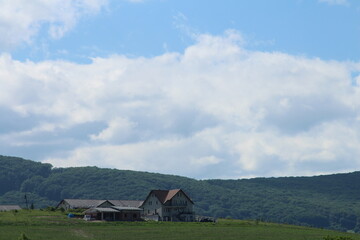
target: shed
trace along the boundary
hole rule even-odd
[[[114,207],[104,208],[99,207],[93,208],[91,208],[85,211],[84,213],[87,219],[95,220],[116,221],[140,221],[141,219],[141,213],[142,209],[140,208],[132,207],[112,206]]]
[[[0,205],[0,211],[6,211],[17,210],[21,210],[22,208],[18,205]]]

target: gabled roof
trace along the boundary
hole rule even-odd
[[[64,199],[59,203],[57,207],[62,203],[65,202],[71,206],[71,207],[76,208],[93,208],[98,206],[105,202],[107,200],[103,200],[87,199]]]
[[[168,201],[172,199],[176,194],[180,192],[184,194],[192,204],[193,202],[189,196],[183,191],[180,189],[174,189],[172,190],[151,190],[149,194],[144,202],[152,195],[150,194],[154,194],[159,200],[162,204],[164,204]]]
[[[115,206],[122,207],[134,207],[136,208],[142,205],[143,201],[133,200],[108,200],[109,202]]]
[[[172,190],[152,190],[152,193],[154,193],[156,197],[160,200],[160,202],[164,204],[166,202],[172,199],[180,190],[181,189],[176,189]]]
[[[63,199],[57,206],[58,208],[61,203],[65,202],[71,206],[73,208],[94,208],[99,206],[107,202],[114,206],[125,207],[138,207],[142,205],[143,201],[133,200],[108,200],[88,199]]]
[[[0,211],[6,211],[17,210],[21,210],[22,208],[18,205],[0,205]]]

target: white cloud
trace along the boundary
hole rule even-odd
[[[36,0],[32,1],[22,0],[14,0],[10,1],[6,0],[0,0],[0,49],[11,49],[23,43],[30,43],[43,27],[48,27],[48,34],[53,38],[60,38],[67,32],[72,29],[83,15],[93,14],[98,12],[102,7],[106,5],[107,0],[73,0],[69,1],[55,0]]]
[[[105,142],[110,142],[122,140],[125,141],[133,134],[133,128],[137,125],[127,119],[119,118],[114,118],[116,119],[111,119],[109,122],[109,126],[98,134],[91,135],[91,139],[93,140],[97,140]]]
[[[189,47],[182,53],[168,53],[152,58],[133,58],[117,55],[106,58],[95,58],[91,64],[77,64],[63,61],[19,62],[6,55],[0,56],[0,111],[12,112],[10,120],[0,120],[3,129],[0,133],[0,149],[11,149],[15,146],[27,146],[30,152],[43,151],[41,159],[57,166],[72,166],[93,165],[185,175],[199,178],[295,175],[305,175],[358,169],[360,165],[360,87],[355,83],[359,78],[352,73],[360,71],[360,63],[330,61],[289,55],[284,53],[249,51],[243,47],[241,34],[228,30],[223,36],[199,35],[195,44]],[[17,121],[27,122],[29,126],[22,130],[12,124]],[[54,144],[52,149],[31,147],[45,145],[50,142]]]
[[[222,160],[214,156],[203,156],[205,157],[195,158],[190,161],[190,163],[195,165],[206,166],[214,164],[218,164],[218,163],[222,162]]]
[[[170,139],[147,141],[129,144],[115,145],[107,144],[96,146],[79,148],[73,151],[69,157],[65,158],[50,158],[45,161],[52,163],[56,162],[60,166],[71,166],[98,165],[100,161],[103,166],[110,167],[117,167],[123,169],[137,170],[142,169],[147,171],[158,172],[160,168],[162,172],[175,173],[185,172],[190,175],[195,174],[206,174],[205,172],[199,171],[199,169],[209,167],[209,165],[215,165],[222,161],[213,156],[202,156],[202,152],[197,147],[203,148],[206,143],[202,142],[196,143],[196,138],[191,138],[187,139]]]

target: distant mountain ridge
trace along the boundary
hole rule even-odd
[[[0,156],[0,204],[18,204],[24,206],[24,195],[26,194],[29,201],[37,207],[54,206],[63,198],[111,199],[120,199],[143,200],[150,189],[171,189],[180,188],[187,192],[195,203],[195,210],[197,214],[217,217],[224,217],[244,219],[255,219],[266,221],[303,225],[340,230],[344,231],[349,230],[360,232],[360,172],[309,177],[256,178],[252,179],[228,180],[197,180],[185,177],[153,173],[92,167],[53,168],[51,165],[15,157]]]

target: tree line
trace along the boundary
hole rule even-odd
[[[252,219],[260,221],[267,221],[325,228],[344,231],[349,230],[360,232],[360,172],[309,177],[256,178],[252,179],[224,180],[199,180],[178,176],[153,173],[91,167],[61,168],[54,168],[50,165],[14,157],[0,156],[0,204],[18,204],[25,207],[25,193],[30,204],[38,208],[54,206],[62,199],[69,198],[143,200],[151,189],[171,189],[180,188],[187,192],[195,203],[196,214],[214,217],[245,219]]]

